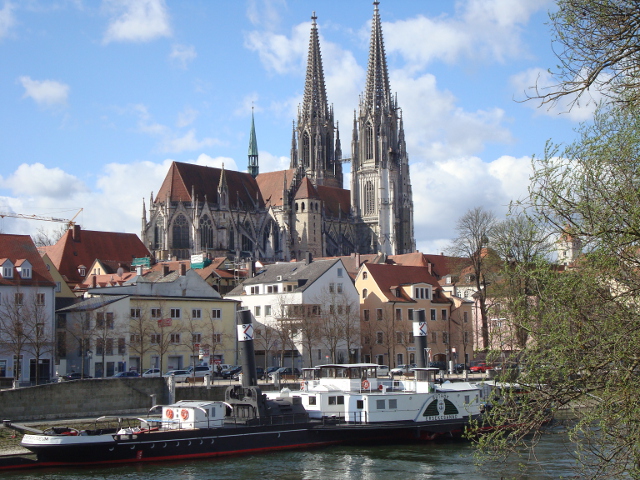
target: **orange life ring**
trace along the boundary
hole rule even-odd
[[[165,413],[166,417],[171,420],[174,416],[174,413],[172,409],[167,409]]]
[[[189,411],[185,409],[182,409],[180,414],[183,421],[184,420],[188,420],[189,416]]]
[[[306,386],[306,382],[305,381],[301,381],[300,384],[300,389],[304,391]]]
[[[362,388],[365,389],[365,390],[370,388],[370,382],[367,380],[363,380],[362,383]]]

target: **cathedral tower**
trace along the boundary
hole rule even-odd
[[[415,248],[413,221],[413,207],[408,158],[405,141],[401,111],[391,93],[378,6],[379,2],[375,1],[365,90],[361,97],[357,115],[354,119],[354,128],[352,140],[352,160],[351,201],[355,214],[363,220],[364,226],[359,238],[370,236],[370,243],[377,251],[387,254],[400,254],[413,252]]]
[[[343,180],[341,160],[336,154],[334,141],[334,118],[333,109],[328,105],[315,11],[312,17],[312,24],[307,64],[307,68],[303,104],[299,107],[297,125],[292,143],[291,168],[301,168],[314,186],[323,185],[341,188]],[[296,132],[298,137],[296,146],[295,137]]]
[[[250,137],[248,153],[248,173],[252,175],[253,179],[257,177],[259,173],[258,154],[258,150],[257,143],[254,120],[253,107],[252,109],[252,117]]]

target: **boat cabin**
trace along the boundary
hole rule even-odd
[[[182,429],[205,428],[221,427],[224,422],[227,407],[226,403],[218,401],[208,401],[182,400],[173,404],[162,407],[162,429]]]

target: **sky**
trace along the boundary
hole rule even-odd
[[[312,14],[317,16],[328,98],[338,119],[344,157],[349,157],[354,110],[364,89],[373,6],[372,0],[186,0],[33,0],[0,2],[0,232],[22,234],[58,230],[65,224],[1,217],[6,212],[76,220],[85,229],[141,234],[143,200],[148,208],[151,192],[157,192],[173,160],[246,171],[252,108],[254,112],[261,173],[288,168],[292,128],[303,93]],[[443,253],[455,235],[456,222],[467,210],[480,206],[504,218],[510,201],[526,197],[532,156],[542,154],[548,139],[565,144],[575,137],[574,128],[593,116],[593,104],[567,109],[565,105],[541,106],[535,101],[524,101],[533,85],[550,86],[549,69],[557,66],[547,14],[555,5],[550,0],[462,0],[456,1],[382,0],[379,5],[391,85],[402,108],[413,192],[416,248],[423,253]],[[349,188],[349,164],[345,164],[345,188]]]

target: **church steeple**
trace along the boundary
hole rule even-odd
[[[378,6],[380,2],[374,1],[374,14],[372,25],[369,54],[369,59],[364,97],[364,102],[367,108],[374,109],[388,109],[391,105],[392,100],[387,67],[380,16]]]
[[[249,144],[248,155],[248,173],[252,175],[254,178],[258,176],[259,172],[258,155],[258,149],[255,128],[253,106],[252,111],[251,128]]]
[[[303,103],[298,112],[297,131],[297,146],[294,153],[295,137],[292,141],[292,149],[291,168],[300,167],[304,170],[305,176],[310,179],[314,186],[324,185],[342,188],[342,175],[337,174],[341,167],[337,168],[336,163],[334,139],[334,117],[333,108],[328,105],[316,15],[314,11],[312,18],[312,24],[309,47]]]

